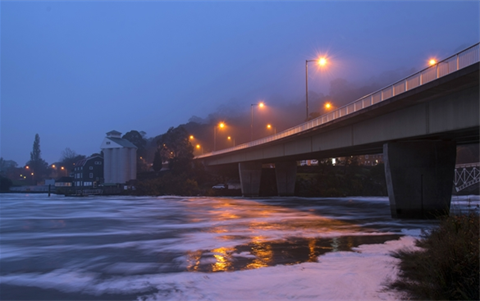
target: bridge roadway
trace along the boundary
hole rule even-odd
[[[449,209],[455,164],[456,144],[479,143],[479,101],[479,45],[477,44],[461,52],[392,85],[364,97],[333,112],[272,136],[230,148],[194,157],[207,166],[238,165],[243,196],[258,196],[262,164],[275,163],[278,195],[293,195],[294,191],[297,161],[365,154],[383,153],[392,217],[407,218],[425,217]]]

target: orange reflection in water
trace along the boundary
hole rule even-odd
[[[214,253],[213,255],[216,260],[212,267],[212,271],[215,272],[223,271],[227,271],[231,270],[232,266],[232,262],[230,254],[231,253],[233,249],[231,248],[226,248],[222,247],[222,248],[213,249],[212,252]]]
[[[187,271],[215,272],[230,271],[241,269],[255,269],[273,265],[283,253],[275,255],[278,251],[278,233],[291,232],[290,237],[305,237],[313,234],[316,238],[305,238],[308,245],[304,252],[307,261],[316,263],[320,250],[337,251],[340,246],[340,241],[334,237],[329,244],[319,244],[318,235],[327,235],[340,233],[344,231],[349,232],[364,231],[357,225],[347,222],[324,217],[314,213],[296,209],[246,200],[216,198],[208,201],[195,199],[190,199],[188,205],[190,221],[195,222],[207,220],[213,225],[203,229],[204,232],[219,234],[216,238],[219,242],[224,241],[241,240],[243,245],[248,245],[249,250],[241,251],[250,253],[248,257],[237,256],[238,248],[222,247],[210,250],[203,250],[187,252]],[[211,206],[207,216],[199,218],[196,214],[198,208],[204,209],[205,206]],[[349,247],[354,246],[350,237],[347,243]]]
[[[244,268],[249,269],[256,269],[269,266],[269,264],[273,259],[273,253],[271,245],[265,241],[263,237],[254,237],[252,243],[253,244],[251,252],[256,258]]]
[[[196,250],[198,251],[187,251],[187,255],[186,253],[187,258],[186,261],[187,261],[187,265],[186,270],[192,272],[199,271],[199,267],[200,265],[203,252],[200,250]]]
[[[308,241],[309,253],[309,259],[308,261],[312,262],[316,262],[318,256],[315,251],[316,247],[316,241],[314,238],[310,238]]]

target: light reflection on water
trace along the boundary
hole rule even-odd
[[[363,244],[380,244],[398,238],[410,229],[427,229],[435,225],[435,221],[407,220],[392,220],[387,198],[347,198],[327,199],[287,198],[252,199],[235,198],[129,197],[95,197],[71,198],[60,196],[2,194],[0,198],[0,226],[1,232],[0,277],[15,275],[16,279],[61,270],[89,273],[103,279],[126,275],[164,274],[186,271],[193,272],[229,272],[241,270],[257,269],[280,264],[289,265],[305,262],[317,262],[319,256],[328,252],[353,251],[356,246]]]

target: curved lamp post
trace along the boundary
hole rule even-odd
[[[251,126],[250,124],[251,128],[251,140],[249,141],[253,141],[253,110],[254,106],[258,106],[259,108],[263,108],[265,106],[263,102],[260,102],[256,104],[251,104]]]
[[[233,138],[230,136],[228,136],[227,139],[232,142],[233,147],[237,146],[236,145],[235,142],[235,138]]]
[[[319,62],[317,63],[321,66],[325,66],[327,62],[327,60],[325,57],[321,57],[321,58],[314,60],[306,60],[305,64],[306,72],[306,120],[308,120],[309,116],[308,95],[308,63],[311,62]]]
[[[270,124],[267,124],[266,128],[267,126],[267,129],[271,130],[269,129],[273,129],[274,133],[275,136],[276,132],[276,127],[274,127]]]
[[[219,124],[214,126],[214,146],[213,151],[216,151],[216,141],[217,131],[217,127],[219,128],[223,128],[225,127],[225,123],[221,122]]]

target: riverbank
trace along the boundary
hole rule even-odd
[[[409,299],[420,300],[479,300],[479,219],[478,210],[466,213],[454,214],[442,219],[440,225],[429,233],[422,236],[414,245],[420,249],[412,250],[403,249],[392,253],[393,257],[400,259],[398,278],[387,286],[391,289],[395,289],[408,293]]]

